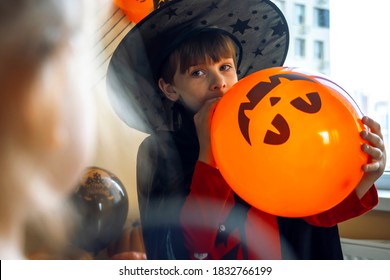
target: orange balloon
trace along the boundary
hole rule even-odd
[[[361,120],[362,114],[350,96],[339,86],[323,75],[294,68],[276,67],[259,71],[248,76],[236,83],[218,103],[212,120],[211,133],[211,144],[217,166],[225,179],[234,191],[251,205],[261,210],[278,216],[293,217],[301,217],[316,214],[329,209],[338,204],[352,192],[363,175],[362,165],[368,162],[368,156],[360,149],[364,141],[358,133],[365,128]]]
[[[145,17],[152,11],[154,7],[153,0],[113,0],[113,1],[125,14],[127,18],[131,21],[135,23],[137,23]]]

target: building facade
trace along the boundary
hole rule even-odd
[[[289,25],[290,33],[290,44],[289,51],[285,66],[298,67],[302,67],[320,72],[329,76],[330,71],[329,32],[330,23],[329,14],[329,0],[274,0],[273,2],[281,9],[284,14]]]

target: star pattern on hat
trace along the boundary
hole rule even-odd
[[[169,7],[169,8],[166,14],[167,16],[168,14],[169,18],[170,20],[173,16],[177,16],[176,12],[177,8],[175,8]]]
[[[255,56],[256,58],[258,55],[262,56],[263,55],[262,51],[265,49],[261,49],[257,48],[253,53]]]
[[[218,7],[216,3],[214,2],[213,1],[209,7],[208,6],[209,10],[218,9]]]
[[[247,29],[253,29],[248,24],[250,20],[250,19],[243,21],[239,19],[237,19],[236,23],[231,25],[230,25],[233,29],[232,33],[239,32],[242,34],[244,34]]]
[[[273,31],[273,32],[272,36],[277,35],[282,36],[285,32],[286,29],[284,25],[280,20],[277,25],[271,28]]]

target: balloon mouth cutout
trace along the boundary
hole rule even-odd
[[[218,103],[212,120],[211,135],[212,149],[218,168],[225,179],[235,192],[250,204],[261,210],[278,216],[293,217],[303,217],[323,212],[337,205],[353,191],[363,175],[362,167],[368,160],[368,156],[360,148],[364,142],[359,133],[366,128],[361,121],[362,114],[353,99],[339,86],[324,75],[299,68],[276,67],[262,70],[252,74],[236,83]]]

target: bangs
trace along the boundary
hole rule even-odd
[[[183,73],[191,66],[201,64],[216,63],[221,60],[227,58],[233,58],[235,64],[236,66],[236,51],[235,46],[232,40],[229,36],[216,32],[203,32],[192,38],[191,38],[184,42],[178,50],[178,56],[180,63],[180,72]]]
[[[207,32],[201,32],[182,42],[169,56],[163,65],[160,71],[160,75],[166,82],[171,83],[177,68],[183,74],[190,67],[194,65],[213,63],[216,63],[226,58],[232,58],[236,67],[237,67],[237,52],[235,43],[229,36],[220,32]]]

